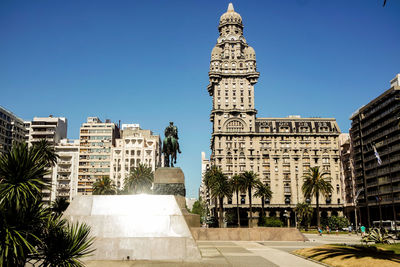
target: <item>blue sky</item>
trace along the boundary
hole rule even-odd
[[[188,197],[196,197],[201,178],[200,151],[210,154],[211,125],[209,118],[211,99],[207,91],[210,54],[218,36],[217,28],[220,15],[225,12],[229,1],[130,1],[126,0],[66,1],[57,0],[25,1],[1,0],[0,5],[0,104],[24,119],[31,119],[35,116],[65,116],[68,120],[68,138],[79,138],[79,126],[91,115],[127,123],[139,123],[142,127],[160,134],[171,120],[179,127],[182,151],[177,164],[185,172]],[[259,1],[242,0],[233,2],[236,11],[241,14],[244,24],[244,35],[249,44],[255,48],[260,79],[255,88],[255,102],[259,117],[277,117],[297,114],[303,116],[336,117],[342,132],[348,132],[351,113],[389,88],[389,82],[400,70],[400,0],[388,0],[386,7],[382,7],[383,0],[345,0],[325,1],[315,0]]]

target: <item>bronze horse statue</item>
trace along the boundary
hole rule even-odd
[[[163,145],[162,152],[164,155],[164,166],[167,167],[174,167],[174,163],[176,165],[177,153],[181,153],[179,146],[178,137],[178,132],[177,127],[173,125],[173,122],[170,122],[170,124],[165,130],[165,137],[163,141]]]

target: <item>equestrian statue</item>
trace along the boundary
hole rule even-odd
[[[173,125],[173,122],[170,122],[170,125],[166,128],[164,133],[165,137],[163,141],[163,146],[162,151],[164,155],[164,167],[174,167],[174,164],[176,164],[177,154],[177,152],[181,153],[179,146],[178,137],[178,131],[177,127]]]

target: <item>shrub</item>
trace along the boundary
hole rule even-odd
[[[263,222],[262,224],[259,224],[259,226],[272,227],[281,227],[283,226],[283,222],[278,218],[274,217],[262,217],[259,219],[264,221]]]
[[[323,218],[322,217],[321,224],[324,229],[327,225],[330,229],[337,229],[341,230],[341,229],[346,227],[350,224],[349,223],[348,219],[344,217],[332,216],[327,218]]]

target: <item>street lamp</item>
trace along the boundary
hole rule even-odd
[[[287,227],[290,227],[290,223],[289,218],[290,216],[288,211],[286,210],[284,210],[284,212],[283,216],[286,218],[287,222]]]
[[[364,189],[365,188],[362,188],[358,190],[354,199],[354,203],[355,209],[354,208],[355,214],[355,224],[356,224],[355,226],[356,234],[358,233],[357,230],[358,225],[357,216],[357,206],[358,198],[360,194]],[[361,220],[361,212],[360,214],[360,222]]]

